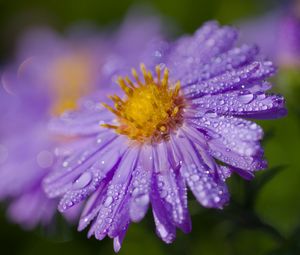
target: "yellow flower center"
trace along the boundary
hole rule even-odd
[[[50,69],[50,84],[55,100],[51,110],[52,114],[57,115],[62,113],[67,110],[75,110],[77,107],[77,100],[90,92],[91,88],[93,73],[92,63],[90,57],[86,54],[80,52],[73,54],[63,56],[54,61],[54,62]]]
[[[118,83],[126,95],[124,99],[122,99],[116,95],[110,97],[114,103],[114,108],[104,104],[103,105],[117,116],[117,121],[120,125],[103,124],[104,127],[115,129],[116,132],[127,136],[131,139],[143,143],[155,143],[169,139],[169,134],[182,125],[183,119],[183,110],[185,105],[185,101],[182,95],[180,95],[180,82],[170,86],[168,78],[168,70],[166,67],[161,78],[161,70],[159,66],[156,67],[156,79],[152,76],[151,72],[146,70],[145,66],[141,63],[141,71],[143,75],[144,81],[140,80],[136,70],[132,68],[132,74],[136,81],[132,82],[128,77],[118,79]]]

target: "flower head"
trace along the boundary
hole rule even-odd
[[[91,223],[89,234],[101,240],[106,236],[114,238],[114,248],[118,252],[130,222],[140,221],[145,215],[149,205],[151,205],[157,232],[161,239],[170,244],[175,238],[177,226],[185,232],[191,231],[191,223],[187,205],[187,186],[204,207],[221,208],[229,201],[229,195],[225,180],[233,171],[246,178],[253,178],[254,172],[267,167],[259,141],[263,134],[262,130],[257,124],[243,118],[276,118],[285,114],[283,97],[265,93],[272,86],[264,80],[274,73],[275,69],[270,61],[256,61],[257,50],[255,46],[244,45],[240,47],[234,47],[237,37],[237,31],[230,27],[221,27],[215,22],[209,22],[199,29],[194,36],[181,38],[174,43],[159,43],[153,62],[146,66],[142,64],[140,74],[136,69],[132,69],[132,78],[119,78],[118,83],[122,90],[112,88],[105,92],[111,100],[111,104],[104,96],[88,101],[80,111],[68,114],[52,122],[52,128],[57,131],[79,135],[86,144],[65,160],[59,168],[45,179],[45,191],[52,197],[62,196],[59,206],[59,211],[64,211],[81,201],[89,197],[79,223],[79,231]],[[105,102],[101,107],[100,102]]]
[[[27,89],[31,90],[35,89],[40,91],[40,97],[43,96],[48,104],[46,112],[47,115],[58,116],[68,110],[76,110],[78,99],[93,91],[99,77],[97,70],[101,65],[103,61],[106,44],[99,36],[93,34],[83,40],[74,36],[69,36],[69,38],[62,38],[52,31],[48,29],[38,29],[29,32],[24,36],[21,42],[21,49],[19,49],[17,60],[21,63],[18,68],[17,74],[20,79],[28,78]]]
[[[157,79],[153,78],[152,74],[146,70],[145,66],[141,64],[141,69],[144,78],[144,82],[141,81],[138,76],[137,71],[133,68],[132,73],[136,81],[136,85],[130,80],[120,78],[118,82],[120,86],[126,95],[126,99],[124,101],[116,95],[112,96],[111,98],[116,108],[113,108],[104,103],[104,106],[109,110],[116,115],[119,125],[102,124],[102,126],[115,129],[117,133],[125,135],[132,140],[141,143],[149,143],[153,144],[169,138],[170,132],[174,131],[183,123],[183,109],[185,105],[184,98],[179,94],[180,86],[180,82],[176,83],[175,88],[170,88],[168,80],[168,69],[164,70],[163,76],[161,79],[161,70],[158,65],[156,69]]]
[[[241,42],[257,42],[264,55],[272,59],[276,64],[286,68],[295,67],[299,67],[300,47],[300,12],[299,3],[297,0],[297,3],[291,4],[281,10],[274,10],[267,14],[249,21],[241,23],[240,25],[242,32]]]

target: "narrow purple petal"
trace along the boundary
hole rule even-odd
[[[230,50],[233,46],[237,38],[237,32],[234,28],[226,27],[219,28],[217,23],[211,23],[202,29],[202,28],[196,33],[194,37],[187,37],[182,39],[177,42],[167,63],[167,65],[172,71],[171,75],[174,80],[183,79],[181,84],[186,84],[187,80],[195,78],[192,76],[190,76],[191,72],[186,70],[199,70],[201,66],[210,62],[212,58]]]
[[[45,195],[41,188],[37,189],[34,189],[20,196],[15,200],[10,205],[8,209],[8,214],[9,218],[16,222],[20,224],[24,227],[30,229],[34,227],[39,223],[45,225],[49,223],[52,219],[56,211],[56,201],[48,199]]]
[[[157,183],[158,193],[162,202],[172,221],[176,226],[182,229],[187,232],[189,232],[191,228],[190,219],[187,206],[187,191],[184,183],[179,171],[180,165],[172,166],[171,162],[175,162],[172,151],[167,149],[166,145],[162,143],[155,148],[153,157],[156,157],[154,168],[155,173],[154,178]]]
[[[176,229],[175,225],[171,222],[170,217],[167,212],[158,192],[158,188],[155,180],[153,180],[153,187],[151,191],[151,199],[152,209],[154,220],[156,226],[156,230],[157,234],[164,242],[168,243],[172,243],[176,237]]]
[[[94,192],[92,196],[88,199],[85,205],[81,215],[78,227],[78,231],[81,231],[88,226],[97,215],[100,209],[104,199],[107,189],[108,182],[112,179],[108,177],[107,180],[103,181],[99,186],[96,192]]]
[[[76,151],[69,157],[61,162],[61,167],[56,170],[52,171],[44,180],[44,186],[45,190],[49,197],[56,197],[66,192],[72,188],[73,184],[86,170],[90,168],[95,164],[100,161],[103,154],[107,153],[107,147],[113,147],[114,143],[118,142],[114,133],[110,132],[104,132],[99,134],[97,138],[93,138],[84,148],[85,149],[80,148]]]
[[[225,73],[221,75],[200,83],[192,84],[184,88],[184,93],[187,98],[195,98],[200,97],[207,94],[211,94],[224,93],[232,90],[243,89],[247,88],[252,87],[254,83],[267,77],[271,76],[275,72],[275,68],[270,61],[264,62],[254,62],[248,65],[244,66],[239,69],[232,70]]]
[[[207,64],[199,63],[195,61],[193,65],[189,68],[181,79],[180,79],[182,87],[184,87],[188,85],[196,82],[198,83],[212,78],[245,65],[249,64],[253,60],[257,53],[257,47],[253,46],[244,45],[239,48],[234,48],[226,52],[211,59]]]
[[[221,94],[213,95],[210,94],[194,100],[191,102],[204,112],[210,110],[220,114],[236,116],[240,116],[248,118],[264,118],[262,119],[271,118],[282,117],[285,111],[284,108],[284,100],[282,96],[274,95],[268,95],[259,91],[254,93],[248,90],[244,90],[240,91],[233,91],[225,94]]]
[[[219,171],[216,169],[212,169],[207,166],[203,160],[196,146],[190,141],[186,139],[173,139],[173,143],[177,148],[177,154],[185,159],[183,163],[181,168],[181,172],[187,183],[189,187],[197,199],[203,206],[207,207],[222,208],[229,201],[229,196],[226,184],[223,178],[219,176]],[[183,150],[179,148],[185,148]]]
[[[107,95],[115,93],[115,91],[108,90],[103,88],[100,93],[96,93],[92,96],[86,97],[79,101],[78,104],[81,108],[76,111],[67,111],[60,116],[59,118],[51,120],[49,124],[49,128],[52,132],[60,134],[72,136],[81,135],[94,135],[98,133],[102,130],[101,124],[110,122],[114,117],[111,112],[107,111],[105,107],[101,103],[108,101]]]
[[[63,197],[60,201],[58,208],[60,211],[64,211],[70,207],[85,199],[97,189],[100,184],[107,176],[111,171],[114,172],[117,168],[125,149],[122,143],[113,143],[103,150],[101,154],[98,155],[99,159],[89,168],[84,171],[73,183],[69,190],[65,193]],[[116,146],[119,146],[119,151],[111,149]]]
[[[122,243],[125,237],[127,231],[127,227],[126,229],[122,230],[118,236],[114,238],[113,244],[114,250],[116,253],[119,252],[119,251],[121,248]]]
[[[261,128],[255,123],[245,120],[229,116],[219,116],[214,113],[207,113],[200,118],[191,120],[191,121],[200,132],[204,133],[208,137],[207,141],[211,155],[220,160],[234,167],[252,171],[265,168],[265,161],[262,160],[263,152],[258,142],[262,138],[263,132]]]
[[[138,222],[143,219],[147,211],[149,205],[150,199],[149,194],[151,187],[151,180],[153,168],[153,160],[151,150],[149,146],[142,148],[138,164],[136,169],[133,174],[131,186],[129,192],[131,193],[130,208],[129,212],[131,220],[134,222]]]
[[[124,198],[126,195],[127,189],[131,179],[132,172],[135,168],[138,157],[138,150],[134,149],[130,149],[124,157],[115,173],[113,178],[110,182],[108,186],[108,190],[98,214],[95,224],[95,237],[98,239],[102,239],[108,232],[110,228],[115,222],[115,218],[119,210],[123,203]]]
[[[247,84],[247,82],[256,72],[260,68],[260,64],[258,62],[254,62],[239,69],[227,72],[221,75],[200,83],[198,84],[193,84],[182,89],[187,98],[196,98],[202,96],[206,94],[221,93],[225,92],[229,90],[241,88],[245,84]]]

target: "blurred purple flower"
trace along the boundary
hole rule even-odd
[[[45,179],[45,189],[50,197],[63,196],[59,204],[59,210],[63,212],[89,197],[79,223],[79,231],[92,224],[88,235],[93,236],[100,240],[107,236],[114,239],[114,250],[118,251],[131,221],[138,222],[144,217],[150,202],[158,236],[167,243],[171,243],[175,238],[177,226],[186,233],[192,229],[187,202],[187,185],[201,204],[206,207],[221,208],[229,201],[229,193],[225,181],[232,171],[248,179],[254,177],[254,172],[266,167],[262,149],[259,142],[263,135],[262,129],[256,124],[244,118],[271,119],[285,115],[284,100],[281,96],[265,94],[272,85],[264,80],[274,74],[275,69],[270,61],[256,61],[257,50],[256,46],[244,45],[234,48],[237,38],[237,31],[230,27],[221,27],[215,22],[209,22],[199,29],[193,36],[181,38],[174,43],[158,42],[145,56],[140,72],[133,69],[131,78],[119,78],[117,81],[126,95],[122,97],[123,92],[112,88],[86,100],[79,111],[66,113],[61,118],[52,120],[51,126],[54,131],[82,137],[82,142],[87,143],[65,160],[60,167]],[[109,95],[114,104],[109,106],[109,101],[104,94]],[[100,101],[105,102],[102,107]]]
[[[257,43],[265,56],[269,57],[278,65],[286,67],[297,67],[300,63],[300,7],[296,8],[289,7],[279,11],[274,11],[264,16],[247,21],[241,22],[239,26],[241,29],[241,41],[246,42]]]
[[[279,29],[279,34],[278,57],[280,65],[289,67],[290,66],[300,66],[300,18],[295,15],[291,14],[287,14],[282,18]]]
[[[11,201],[8,210],[9,218],[27,228],[32,228],[39,223],[46,224],[52,219],[57,207],[57,199],[51,199],[47,198],[42,188],[42,180],[60,160],[56,157],[58,152],[61,157],[69,156],[80,144],[73,145],[76,137],[68,137],[58,136],[48,132],[47,124],[50,117],[58,116],[67,110],[74,110],[80,105],[79,98],[95,90],[95,86],[101,80],[104,87],[115,71],[108,67],[113,51],[116,56],[116,49],[126,53],[126,58],[134,59],[149,39],[158,36],[159,27],[157,21],[142,21],[135,27],[130,19],[126,23],[126,30],[130,29],[131,35],[139,38],[137,43],[128,44],[117,45],[116,41],[122,41],[126,40],[122,27],[117,34],[99,35],[92,34],[88,35],[82,30],[76,31],[66,39],[61,38],[51,31],[46,29],[39,29],[26,34],[20,44],[16,62],[22,62],[16,73],[13,67],[8,67],[2,76],[2,89],[0,108],[6,109],[10,112],[1,117],[0,172],[0,199]],[[72,219],[77,217],[78,208],[74,211],[66,213],[66,217]],[[142,31],[142,25],[149,28],[147,31]]]
[[[47,224],[52,217],[55,211],[56,203],[52,200],[47,199],[42,189],[40,184],[43,178],[49,171],[54,162],[54,157],[50,150],[53,144],[44,130],[46,127],[43,121],[38,120],[36,112],[27,105],[31,102],[38,108],[43,106],[35,104],[32,100],[30,96],[20,92],[20,94],[12,96],[13,95],[4,94],[1,99],[5,99],[5,105],[1,104],[4,114],[8,110],[9,114],[1,118],[0,169],[0,200],[12,199],[12,201],[9,206],[8,214],[11,219],[26,228],[32,228],[38,223]]]
[[[76,100],[92,89],[93,80],[96,75],[92,73],[92,65],[87,62],[96,58],[95,52],[81,53],[85,51],[90,51],[90,45],[59,38],[51,31],[41,30],[26,36],[21,47],[21,52],[18,57],[26,60],[19,66],[17,75],[13,67],[8,67],[2,77],[3,89],[8,93],[3,93],[2,99],[6,101],[0,105],[8,111],[1,123],[1,145],[3,157],[0,163],[0,199],[11,199],[7,215],[14,221],[26,228],[33,228],[39,223],[44,225],[49,223],[56,211],[57,200],[49,200],[43,191],[41,184],[43,178],[52,168],[56,161],[53,147],[64,142],[61,138],[52,136],[47,130],[47,123],[50,116],[56,116],[67,109],[74,109],[76,105]],[[35,46],[39,45],[39,49]]]

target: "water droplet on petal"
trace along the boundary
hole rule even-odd
[[[214,197],[214,202],[217,203],[221,201],[219,200],[221,200],[219,196],[215,196],[217,197]]]
[[[62,165],[63,167],[67,167],[69,165],[68,161],[64,161]]]
[[[108,196],[105,201],[104,204],[105,207],[107,207],[111,205],[113,201],[113,197],[112,196]]]
[[[74,182],[73,187],[75,189],[80,189],[85,187],[91,182],[92,178],[92,173],[89,172],[85,172]]]
[[[196,174],[195,174],[191,176],[191,180],[195,182],[199,180],[199,176]]]
[[[157,227],[160,234],[162,238],[166,238],[168,236],[168,232],[164,226],[160,224],[159,225],[158,227]]]
[[[106,217],[106,221],[108,224],[112,223],[113,219],[112,221],[112,218],[108,217],[107,219]]]
[[[256,94],[256,98],[260,100],[267,98],[266,97],[266,96],[263,92],[259,92]]]
[[[161,198],[165,198],[168,194],[169,193],[165,190],[162,190],[160,194]]]
[[[143,194],[135,198],[135,202],[142,206],[144,206],[148,204],[149,202],[149,196],[147,194]]]
[[[209,111],[205,113],[206,116],[212,118],[213,118],[217,117],[217,113],[210,111]]]
[[[239,101],[245,104],[247,104],[251,102],[253,100],[254,96],[252,93],[245,91],[243,92],[241,92],[238,97]]]

